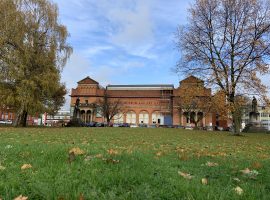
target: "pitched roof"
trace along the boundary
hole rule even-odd
[[[83,79],[76,83],[81,84],[100,84],[98,82],[92,79],[88,76],[87,77]]]
[[[172,84],[147,84],[143,85],[108,85],[107,88],[109,90],[172,90],[174,89],[174,85]]]
[[[192,75],[186,78],[179,82],[182,83],[182,82],[185,83],[195,83],[202,82],[203,84],[204,81]]]

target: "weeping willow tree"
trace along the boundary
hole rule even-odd
[[[264,100],[266,99],[267,87],[261,82],[260,75],[264,75],[269,72],[270,48],[270,0],[195,0],[194,5],[189,10],[189,16],[187,25],[180,27],[177,36],[177,45],[181,53],[181,58],[176,70],[181,73],[196,75],[209,83],[217,86],[219,90],[225,94],[227,103],[233,120],[234,133],[238,135],[240,130],[239,122],[238,101],[236,96],[247,95],[256,95],[261,96]]]
[[[1,107],[6,107],[10,108],[16,112],[16,117],[15,126],[26,126],[27,118],[28,114],[34,114],[42,112],[47,112],[52,113],[56,111],[63,105],[66,92],[65,85],[60,82],[62,68],[72,52],[72,48],[68,45],[66,41],[68,34],[66,27],[62,25],[58,22],[58,9],[56,5],[47,0],[2,0],[0,3],[0,31],[0,101]]]

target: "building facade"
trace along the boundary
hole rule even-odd
[[[67,124],[70,120],[70,111],[68,110],[60,110],[54,115],[49,115],[48,113],[44,113],[41,118],[41,124],[39,125],[52,126],[62,126]]]
[[[259,105],[257,108],[258,110],[258,122],[259,122],[261,127],[270,131],[270,108],[266,106]],[[248,125],[250,122],[250,114],[252,105],[248,105],[244,108],[242,118],[242,128],[244,129],[246,125]]]
[[[78,82],[77,88],[71,90],[71,118],[73,113],[75,104],[77,99],[80,98],[79,110],[80,108],[80,117],[81,121],[86,123],[94,121],[97,122],[103,122],[107,120],[97,111],[96,103],[101,99],[104,98],[105,91],[110,101],[121,101],[121,112],[116,115],[112,121],[114,123],[126,123],[140,125],[138,124],[155,125],[171,125],[194,126],[194,123],[189,116],[202,117],[198,125],[199,127],[215,126],[217,122],[215,113],[203,113],[200,109],[194,110],[191,113],[187,114],[188,111],[180,107],[179,103],[189,89],[196,86],[200,86],[197,96],[204,97],[211,96],[211,89],[204,87],[204,82],[193,76],[191,76],[179,82],[179,87],[175,88],[173,84],[147,85],[109,85],[104,88],[96,81],[88,77]]]
[[[16,119],[16,115],[13,111],[12,109],[7,108],[3,109],[5,108],[1,109],[0,110],[0,123],[12,124],[14,123]],[[27,124],[30,125],[37,125],[38,123],[38,116],[32,116],[28,115],[27,118]]]

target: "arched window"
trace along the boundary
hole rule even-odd
[[[85,118],[86,114],[84,110],[81,110],[80,115],[81,121],[84,122],[85,122]]]
[[[133,111],[129,111],[128,113],[127,111],[126,118],[126,122],[132,124],[136,124],[136,113]]]
[[[88,110],[86,114],[86,121],[88,124],[91,120],[91,110]]]
[[[142,124],[148,124],[149,122],[149,115],[146,111],[142,111],[141,113],[140,111],[139,118],[139,123]]]
[[[114,118],[114,123],[123,123],[124,121],[124,114],[123,113],[119,113],[115,115]]]

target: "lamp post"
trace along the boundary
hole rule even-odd
[[[268,131],[270,131],[270,121],[269,123],[270,119],[270,113],[268,111]]]

